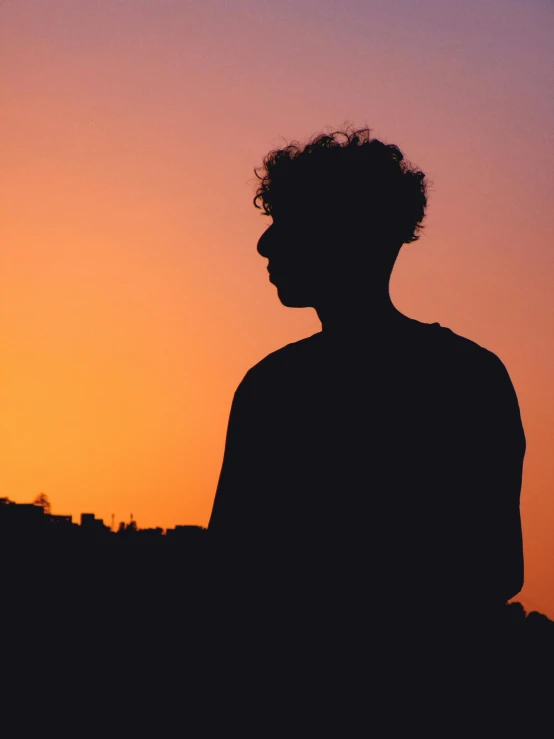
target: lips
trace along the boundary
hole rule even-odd
[[[288,281],[291,276],[291,270],[285,266],[281,265],[276,265],[273,263],[270,265],[268,265],[267,270],[269,274],[269,281],[274,284],[277,282],[282,282],[283,278]]]

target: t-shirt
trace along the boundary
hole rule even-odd
[[[219,545],[222,558],[231,561],[236,554],[261,580],[323,584],[330,592],[337,588],[376,593],[389,600],[431,594],[438,599],[479,597],[503,602],[520,591],[523,581],[523,559],[519,503],[526,443],[516,394],[505,366],[494,353],[440,325],[412,321],[390,334],[342,335],[325,330],[273,352],[248,371],[236,391],[231,408],[224,457],[209,528],[210,538]]]

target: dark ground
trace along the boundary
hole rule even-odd
[[[459,608],[446,611],[437,603],[411,601],[381,608],[368,598],[337,601],[334,593],[305,598],[261,577],[237,572],[222,576],[204,536],[193,541],[113,536],[76,542],[3,543],[2,670],[2,725],[9,730],[4,736],[33,736],[47,730],[127,736],[148,731],[157,735],[219,736],[235,733],[259,736],[361,735],[402,736],[407,728],[439,736],[494,736],[522,730],[527,737],[535,721],[550,736],[554,656],[554,623],[537,612],[528,613],[516,602],[490,615],[480,612],[479,605],[460,601]]]

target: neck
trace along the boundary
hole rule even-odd
[[[412,320],[400,312],[393,304],[388,289],[380,294],[375,292],[359,294],[354,291],[350,295],[336,296],[332,299],[323,300],[314,306],[322,325],[322,329],[326,333],[344,334],[361,332],[370,333],[383,330],[387,332],[405,325]]]

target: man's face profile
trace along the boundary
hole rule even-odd
[[[345,213],[342,221],[308,210],[304,213],[294,215],[286,210],[272,215],[273,222],[260,237],[257,248],[259,254],[268,259],[269,281],[276,286],[280,302],[287,307],[315,307],[359,288],[361,283],[368,289],[383,275],[390,272],[392,265],[385,249],[376,249],[368,234],[348,224],[348,217]]]
[[[316,217],[311,218],[309,214],[295,214],[291,211],[282,210],[272,214],[273,222],[260,237],[257,248],[260,255],[268,259],[269,281],[276,286],[280,300],[286,307],[313,307],[324,285],[325,266],[328,249],[321,231],[316,225]]]

